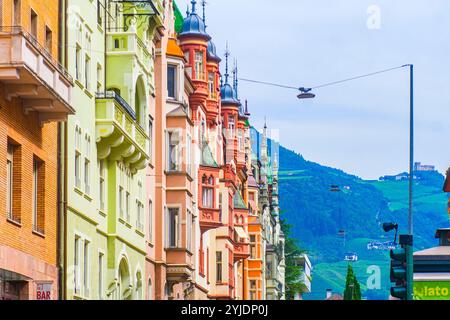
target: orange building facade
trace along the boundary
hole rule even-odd
[[[58,122],[66,120],[68,115],[74,112],[71,102],[72,79],[58,61],[59,16],[60,12],[57,0],[44,1],[34,0],[0,0],[0,163],[0,260],[0,299],[58,299],[58,190],[59,186],[58,179]]]

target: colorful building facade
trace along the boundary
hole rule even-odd
[[[0,171],[0,299],[57,299],[59,287],[58,276],[58,231],[58,191],[60,187],[58,180],[59,169],[58,140],[59,123],[66,120],[69,115],[75,113],[72,104],[73,79],[61,65],[58,47],[60,7],[58,1],[9,0],[0,2],[0,157],[2,165]]]
[[[67,160],[65,178],[66,186],[67,212],[64,224],[65,262],[65,299],[143,299],[146,295],[146,274],[147,236],[146,214],[148,210],[147,171],[151,154],[150,111],[154,106],[150,97],[155,94],[154,63],[154,37],[162,23],[161,3],[143,5],[138,2],[96,1],[67,1],[66,40],[66,51],[68,69],[75,79],[75,88],[73,97],[76,115],[69,118],[65,131],[66,142],[65,152]]]
[[[227,49],[223,63],[206,28],[205,1],[202,15],[197,1],[193,1],[184,18],[173,1],[68,0],[64,1],[0,0],[1,33],[0,98],[0,156],[5,164],[0,174],[0,205],[7,210],[0,210],[0,299],[147,300],[249,300],[282,299],[284,295],[283,236],[279,222],[277,165],[276,156],[268,151],[266,130],[255,139],[249,120],[248,106],[239,99],[237,65],[230,71],[230,53]]]

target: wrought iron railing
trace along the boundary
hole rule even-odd
[[[113,99],[123,107],[124,109],[135,122],[137,119],[137,117],[135,112],[131,107],[117,92],[110,90],[103,92],[97,92],[96,95],[96,99]]]

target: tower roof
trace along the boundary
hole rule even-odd
[[[239,101],[236,97],[235,90],[234,90],[232,85],[230,85],[229,80],[228,59],[229,61],[230,52],[228,49],[228,45],[227,43],[227,48],[225,53],[226,63],[225,80],[225,84],[221,85],[221,99],[223,104],[229,104],[233,105],[240,106],[240,102]]]
[[[172,38],[169,38],[167,46],[167,55],[176,57],[180,58],[184,58],[184,54],[183,52],[177,43],[176,39]]]
[[[187,12],[187,17],[184,19],[181,31],[179,36],[195,36],[209,40],[212,38],[207,34],[204,20],[197,14],[196,9],[196,0],[191,1],[192,5],[192,10],[189,14],[189,9]]]
[[[214,44],[211,39],[208,43],[207,54],[208,52],[208,57],[209,59],[214,61],[219,62],[221,61],[220,57],[217,54],[217,52],[215,44]]]

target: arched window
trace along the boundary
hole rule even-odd
[[[142,292],[143,294],[142,285],[142,277],[140,272],[138,271],[136,274],[136,299],[134,300],[143,300],[143,297]]]
[[[119,264],[118,277],[118,298],[121,300],[127,300],[131,299],[131,292],[129,292],[130,284],[130,278],[129,267],[124,257]]]
[[[142,128],[145,128],[146,118],[146,101],[145,86],[143,82],[142,77],[139,77],[136,83],[135,94],[135,110],[137,122],[141,125]]]

